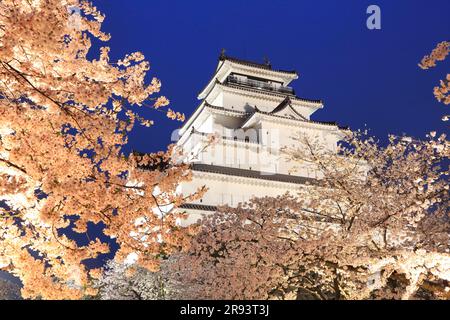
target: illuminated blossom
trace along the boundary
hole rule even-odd
[[[199,195],[181,195],[175,192],[180,182],[191,179],[188,166],[182,163],[176,164],[169,159],[174,149],[154,154],[126,156],[120,152],[127,142],[128,134],[135,124],[150,126],[153,122],[140,116],[137,111],[152,104],[162,84],[154,77],[149,84],[144,81],[150,66],[141,52],[133,53],[118,61],[111,61],[109,47],[103,46],[95,59],[88,59],[92,41],[106,41],[111,37],[100,30],[104,17],[90,2],[74,0],[3,0],[0,4],[0,191],[0,268],[18,276],[23,283],[22,294],[24,298],[63,299],[77,299],[97,293],[90,286],[92,278],[98,277],[98,272],[89,273],[83,262],[110,251],[109,245],[88,232],[94,224],[102,227],[104,234],[114,239],[120,247],[115,258],[122,262],[130,253],[137,254],[140,266],[157,271],[161,256],[187,248],[192,228],[181,228],[177,222],[185,216],[174,211],[178,205]],[[175,208],[161,217],[154,216],[150,208],[171,204]],[[157,184],[162,194],[154,197],[152,192]],[[167,100],[161,96],[157,101],[162,106]],[[69,232],[79,233],[76,242]],[[135,226],[136,219],[142,219],[142,225]],[[139,237],[131,237],[132,232],[139,233]],[[178,121],[182,117],[175,112]]]

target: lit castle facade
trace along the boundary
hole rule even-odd
[[[261,64],[228,57],[222,54],[214,75],[198,97],[201,103],[179,131],[178,146],[182,147],[192,165],[193,181],[181,184],[181,192],[188,195],[204,185],[209,189],[202,199],[182,206],[190,215],[190,221],[194,222],[201,214],[214,211],[216,206],[225,204],[235,206],[253,197],[274,196],[283,194],[289,191],[293,193],[318,178],[316,170],[306,165],[299,167],[292,171],[293,165],[284,159],[279,150],[284,146],[292,144],[291,137],[297,133],[304,134],[324,144],[327,149],[335,150],[338,142],[342,136],[340,128],[334,123],[312,121],[309,116],[324,106],[320,100],[311,100],[297,97],[289,84],[299,76],[295,71],[274,70],[269,63]],[[215,142],[211,144],[211,137],[215,137]]]

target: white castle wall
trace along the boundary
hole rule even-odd
[[[194,172],[193,178],[193,182],[187,182],[182,184],[180,190],[184,194],[190,194],[196,191],[200,187],[206,185],[209,189],[201,200],[194,202],[198,204],[217,205],[228,205],[234,207],[241,203],[246,202],[253,197],[276,196],[284,194],[288,192],[295,194],[302,188],[308,188],[308,186],[298,184],[267,181],[261,179],[226,177],[220,174],[198,172]],[[187,223],[194,223],[204,212],[200,213],[193,210],[187,210],[190,216]]]

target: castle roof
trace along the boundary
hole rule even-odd
[[[299,210],[310,214],[306,215],[301,216],[304,220],[311,221],[321,222],[334,223],[339,223],[341,219],[316,214],[307,209],[300,209],[302,210]],[[186,203],[179,206],[180,209],[196,210],[201,211],[206,211],[213,212],[217,211],[217,210],[219,206],[212,205],[198,204],[190,203]]]
[[[228,176],[235,176],[258,179],[280,182],[291,183],[296,184],[315,185],[319,184],[319,180],[312,178],[305,177],[292,175],[282,174],[266,173],[258,171],[253,170],[222,166],[205,164],[200,163],[196,163],[191,165],[191,170],[195,171],[204,172],[227,175]]]
[[[268,62],[263,63],[259,63],[251,61],[233,57],[227,56],[223,54],[219,56],[219,61],[228,61],[239,64],[252,67],[259,68],[272,71],[284,73],[297,75],[298,73],[294,70],[289,70],[273,69],[270,63]]]
[[[206,85],[203,90],[199,93],[198,98],[201,99],[205,98],[213,86],[215,81],[223,82],[228,75],[233,72],[237,72],[256,76],[281,82],[286,85],[293,80],[298,78],[298,75],[296,71],[279,70],[273,69],[270,63],[259,63],[236,58],[227,56],[222,53],[219,58],[219,62],[215,72]]]
[[[270,112],[268,113],[274,115],[284,110],[288,107],[290,108],[293,113],[301,119],[307,121],[309,120],[299,113],[292,107],[292,103],[290,98],[288,95],[281,103]]]
[[[289,102],[292,102],[292,100],[309,104],[314,105],[320,108],[323,106],[323,101],[319,99],[311,99],[303,98],[293,95],[286,95],[286,93],[276,92],[277,91],[272,91],[261,89],[254,89],[250,87],[243,86],[230,83],[222,83],[216,80],[215,85],[217,85],[231,88],[250,92],[254,93],[267,95],[277,97],[281,97],[283,98],[289,96],[290,99],[293,99]]]
[[[289,106],[289,101],[286,99],[275,108],[272,111],[268,112],[263,111],[254,106],[254,110],[250,112],[241,111],[218,106],[214,106],[203,100],[195,110],[189,119],[181,128],[183,133],[190,125],[194,118],[194,114],[200,112],[201,109],[208,109],[218,111],[233,116],[237,117],[246,118],[242,126],[249,122],[252,118],[258,115],[262,115],[270,117],[275,118],[293,121],[299,121],[304,123],[337,127],[340,129],[347,129],[347,127],[343,127],[339,126],[336,122],[332,121],[318,121],[307,119],[297,112],[296,112],[294,108],[290,108],[300,117],[296,119],[277,114],[279,112]]]

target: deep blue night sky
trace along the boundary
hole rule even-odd
[[[225,48],[227,55],[262,62],[265,55],[269,58],[274,68],[296,70],[301,76],[292,84],[299,97],[324,100],[325,108],[313,115],[313,119],[337,122],[355,129],[367,127],[378,137],[385,138],[388,133],[400,134],[405,133],[419,138],[434,129],[440,133],[448,131],[447,125],[440,120],[448,108],[434,99],[432,88],[449,72],[450,58],[433,69],[423,71],[417,65],[421,58],[432,50],[439,41],[450,40],[450,0],[318,0],[310,1],[228,0],[224,1],[202,0],[189,1],[183,0],[94,0],[95,5],[107,15],[102,29],[112,34],[112,38],[106,45],[111,46],[111,60],[116,60],[133,51],[141,51],[150,60],[152,67],[149,77],[156,76],[162,80],[164,93],[171,101],[171,108],[190,115],[199,103],[197,95],[213,74],[221,48]],[[141,113],[156,122],[152,128],[137,127],[132,133],[127,151],[132,149],[147,152],[165,149],[170,142],[171,132],[180,126],[180,122],[170,121],[161,113],[150,110]],[[382,30],[371,30],[366,29],[366,9],[371,3],[381,7]]]
[[[374,135],[384,138],[389,133],[406,134],[421,137],[435,128],[439,132],[447,132],[446,124],[440,121],[446,107],[433,99],[432,88],[448,73],[449,60],[426,72],[416,66],[424,54],[428,54],[439,41],[450,40],[450,0],[424,1],[383,1],[379,0],[365,1],[270,1],[266,0],[250,1],[237,0],[219,1],[130,0],[126,2],[114,0],[95,0],[95,4],[106,14],[103,30],[112,34],[109,44],[113,60],[133,51],[142,51],[152,64],[151,75],[159,77],[163,84],[162,93],[170,99],[172,108],[189,116],[199,103],[196,96],[210,78],[216,66],[220,49],[225,47],[227,55],[261,62],[266,55],[275,68],[295,70],[301,75],[293,84],[299,97],[324,100],[325,108],[312,116],[316,120],[336,121],[353,129],[369,127]],[[168,120],[161,113],[147,111],[141,114],[156,121],[153,128],[136,127],[131,136],[128,148],[147,152],[162,149],[170,142],[170,134],[181,123]],[[366,25],[366,9],[372,3],[381,7],[381,30],[367,30]]]

